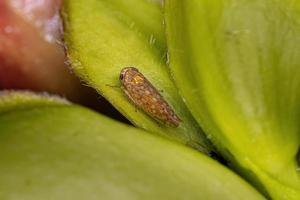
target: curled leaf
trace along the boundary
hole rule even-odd
[[[300,2],[292,0],[208,0],[196,1],[166,0],[166,15],[168,42],[170,52],[171,70],[180,92],[186,100],[187,104],[194,116],[205,131],[223,153],[234,165],[243,174],[263,191],[275,199],[300,199],[300,175],[298,170],[297,155],[300,145],[300,103],[300,56]]]

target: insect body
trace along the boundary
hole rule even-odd
[[[158,121],[171,126],[177,127],[181,121],[180,119],[169,105],[163,98],[160,94],[154,87],[136,68],[132,67],[127,67],[122,69],[119,77],[121,82],[123,86],[124,91],[131,101],[139,108]]]

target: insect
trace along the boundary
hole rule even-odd
[[[143,74],[139,72],[137,68],[131,67],[126,67],[121,70],[119,78],[122,84],[122,87],[125,93],[128,97],[136,106],[155,119],[160,122],[168,125],[173,127],[177,127],[181,121],[181,120],[175,113],[168,103],[164,99],[161,95],[149,81],[145,78]]]

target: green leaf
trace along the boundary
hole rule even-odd
[[[238,200],[246,197],[253,200],[264,198],[242,179],[215,161],[191,149],[145,132],[109,119],[87,109],[74,105],[58,105],[49,107],[47,102],[44,107],[34,99],[31,104],[27,100],[33,96],[19,93],[16,101],[15,94],[0,97],[1,103],[4,98],[7,105],[16,104],[15,108],[0,115],[0,198],[8,200],[17,199],[29,200],[40,199],[126,199],[209,199],[213,200],[222,199]],[[37,108],[33,107],[33,103],[37,103]],[[23,97],[26,101],[20,101]]]
[[[297,166],[296,156],[300,145],[299,123],[300,119],[300,56],[300,1],[290,0],[208,0],[196,1],[167,0],[165,6],[168,41],[170,51],[171,69],[180,92],[185,99],[188,106],[203,129],[219,148],[236,167],[263,191],[267,192],[273,199],[300,199],[300,176]]]
[[[203,133],[189,112],[178,93],[176,88],[170,78],[166,64],[166,57],[163,33],[163,18],[160,4],[144,0],[65,0],[63,8],[62,15],[64,19],[65,39],[69,57],[75,72],[91,86],[107,99],[123,114],[135,125],[151,132],[157,133],[189,145],[203,151],[210,152],[209,144]],[[121,69],[129,66],[135,66],[158,89],[170,105],[174,108],[175,112],[183,121],[178,128],[171,128],[164,125],[160,125],[146,114],[136,108],[125,95],[121,88],[111,86],[120,86],[119,76]]]
[[[59,107],[57,106],[63,105],[62,106],[70,104],[67,100],[64,99],[57,96],[51,95],[51,96],[46,93],[41,94],[37,95],[38,94],[28,91],[17,91],[4,90],[0,91],[0,114],[12,111],[16,109],[23,109],[23,108],[27,109],[31,107],[34,108],[49,106],[48,107],[54,106]]]

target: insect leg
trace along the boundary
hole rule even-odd
[[[108,84],[104,84],[109,87],[122,89],[122,86],[112,85]]]

